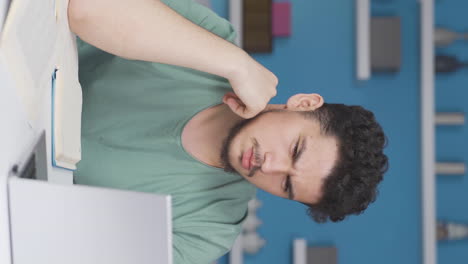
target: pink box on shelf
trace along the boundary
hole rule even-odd
[[[291,36],[291,2],[272,2],[272,30],[273,36]]]

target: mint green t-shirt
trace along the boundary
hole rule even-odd
[[[247,203],[255,194],[255,187],[238,175],[225,173],[222,169],[209,166],[195,159],[181,145],[181,134],[184,127],[191,118],[204,109],[222,103],[222,96],[227,92],[232,90],[228,81],[222,77],[186,68],[149,62],[124,59],[102,51],[77,38],[79,57],[79,78],[83,92],[82,133],[81,132],[82,159],[78,164],[74,176],[75,183],[159,194],[172,194],[173,232],[173,255],[175,264],[188,263],[204,264],[211,263],[229,250],[241,229],[241,225],[247,214]],[[210,10],[190,0],[164,0],[166,4],[188,19],[227,40],[232,42],[235,36],[232,26]]]

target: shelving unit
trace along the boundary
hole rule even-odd
[[[422,246],[423,264],[436,264],[437,256],[436,223],[436,217],[435,210],[436,206],[435,197],[435,115],[434,90],[434,0],[420,0],[421,20],[420,40],[421,46],[421,156],[422,216]],[[370,64],[370,4],[369,0],[355,0],[356,20],[356,76],[358,80],[366,80],[371,77]]]
[[[436,207],[435,196],[435,114],[434,91],[434,45],[433,41],[434,29],[434,0],[419,0],[421,13],[420,17],[421,21],[420,39],[421,47],[421,148],[421,156],[422,216],[422,254],[423,264],[436,264],[437,260],[436,217],[435,211]],[[370,4],[369,0],[356,0],[356,66],[357,70],[356,74],[358,80],[366,80],[370,78],[370,40],[369,36],[370,28]],[[230,19],[239,34],[237,42],[240,47],[242,32],[242,0],[230,0]]]
[[[436,208],[435,195],[435,114],[434,91],[434,27],[434,0],[420,0],[421,12],[421,71],[421,145],[422,199],[422,234],[423,264],[436,264],[437,260],[436,219],[435,208]]]

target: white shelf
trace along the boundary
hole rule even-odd
[[[237,33],[237,37],[235,41],[235,43],[237,46],[242,48],[242,44],[243,28],[243,22],[242,24],[243,16],[243,0],[229,0],[229,20],[232,25]]]
[[[433,40],[434,24],[434,0],[420,0],[421,8],[421,100],[421,143],[422,195],[422,234],[423,264],[436,264],[437,260],[436,220],[435,207],[436,209],[435,194],[435,121],[434,86],[434,44]]]
[[[370,79],[371,74],[370,57],[370,4],[369,0],[356,0],[355,4],[356,16],[356,58],[357,80],[366,80]]]

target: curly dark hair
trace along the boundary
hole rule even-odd
[[[322,186],[322,195],[319,201],[313,204],[308,204],[307,214],[318,223],[324,223],[329,219],[333,222],[338,222],[344,220],[346,216],[352,214],[359,215],[367,208],[370,203],[374,202],[378,194],[377,185],[383,180],[383,174],[388,170],[388,157],[382,152],[388,141],[381,127],[376,121],[373,113],[360,106],[349,106],[342,104],[330,104],[324,103],[321,107],[313,111],[300,112],[305,118],[319,121],[322,135],[335,137],[338,143],[338,158],[331,172],[325,179]]]

